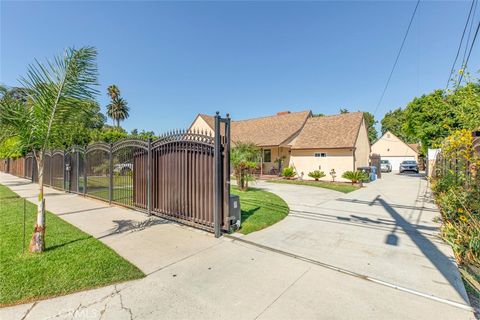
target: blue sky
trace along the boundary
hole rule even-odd
[[[36,59],[50,58],[68,46],[94,45],[99,51],[98,61],[101,96],[97,97],[103,108],[108,102],[106,87],[111,84],[117,84],[131,109],[131,117],[122,125],[127,129],[139,128],[159,132],[188,126],[197,113],[230,112],[235,120],[272,114],[285,110],[298,111],[307,109],[328,114],[337,113],[340,108],[374,112],[415,4],[411,1],[347,2],[107,2],[15,2],[1,1],[1,33],[0,82],[10,86],[18,85],[17,79],[26,73],[27,64]],[[376,117],[380,119],[390,109],[403,106],[414,97],[445,86],[471,2],[422,1],[392,81]],[[475,47],[470,62],[470,70],[475,71],[480,68],[479,49]]]

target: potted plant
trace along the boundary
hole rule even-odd
[[[309,177],[314,178],[315,181],[319,181],[319,179],[320,179],[326,176],[326,175],[323,171],[317,170],[310,172],[308,174]]]

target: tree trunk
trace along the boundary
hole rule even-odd
[[[37,213],[37,217],[33,235],[32,236],[29,247],[30,252],[43,252],[45,248],[45,213],[44,188],[43,182],[44,162],[44,152],[40,151],[38,155],[36,156],[38,172],[38,177],[39,191]]]

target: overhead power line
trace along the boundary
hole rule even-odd
[[[453,62],[449,76],[446,84],[445,91],[447,90],[453,74],[454,72],[455,66],[460,53],[464,38],[471,17],[472,11],[476,2],[476,0],[472,0],[472,1],[467,18],[462,34],[455,58]],[[465,53],[468,46],[468,39],[465,48]]]
[[[402,42],[397,54],[392,68],[380,98],[375,110],[373,114],[375,115],[382,102],[389,85],[391,79],[394,72],[400,56],[407,38],[412,24],[418,8],[420,3],[420,0],[418,0],[414,9],[409,23]]]
[[[456,87],[456,89],[458,89],[460,85],[464,75],[465,71],[467,67],[470,56],[475,43],[477,37],[479,32],[480,26],[480,22],[479,20],[475,34],[470,47],[468,55],[462,67],[462,72],[460,73],[460,77]]]
[[[475,5],[473,11],[468,34],[466,43],[462,59],[462,65],[464,65],[467,52],[468,44],[470,43],[470,39],[474,23],[475,19],[476,11],[478,4],[478,0],[472,0],[475,1]]]

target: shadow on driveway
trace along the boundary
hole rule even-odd
[[[398,228],[405,232],[420,250],[424,256],[428,258],[435,267],[458,293],[468,305],[469,301],[463,289],[463,285],[460,280],[455,279],[455,275],[453,272],[453,264],[452,260],[441,252],[434,243],[418,230],[418,226],[415,226],[410,223],[404,218],[387,202],[378,195],[373,201],[362,201],[353,199],[351,202],[366,205],[381,205],[389,214],[395,222],[394,228],[385,241],[386,244],[391,245],[398,245],[398,238],[395,234]],[[399,207],[403,208],[406,206],[401,206]],[[337,200],[344,201],[342,199]]]

